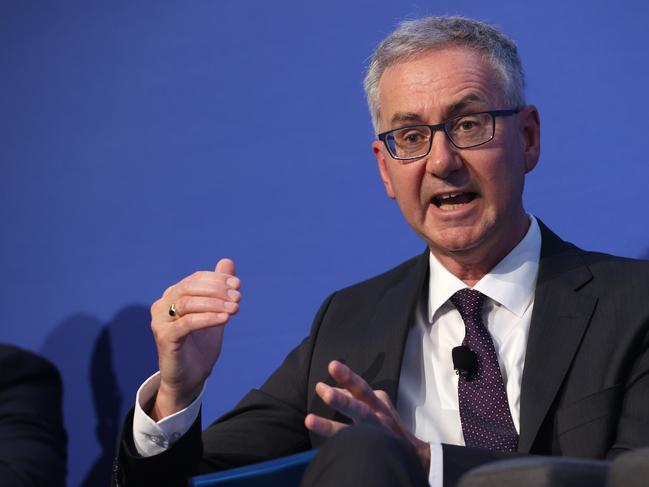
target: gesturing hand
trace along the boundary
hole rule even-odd
[[[240,280],[235,275],[235,263],[228,259],[222,259],[217,264],[214,272],[204,271],[196,272],[167,289],[161,298],[151,306],[152,321],[151,325],[157,347],[160,372],[160,387],[150,414],[154,420],[158,420],[185,408],[197,396],[220,354],[223,337],[223,327],[238,310]],[[177,316],[170,316],[170,308],[173,304]]]
[[[426,471],[430,469],[430,445],[417,438],[405,428],[397,412],[386,393],[380,390],[373,390],[366,381],[341,362],[334,360],[328,366],[329,373],[340,387],[332,387],[320,381],[316,386],[316,393],[326,404],[348,417],[356,424],[370,424],[383,429],[405,440],[415,448]],[[343,423],[323,418],[314,414],[308,414],[305,419],[305,426],[310,430],[323,436],[329,437],[348,425]]]

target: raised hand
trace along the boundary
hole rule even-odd
[[[392,404],[388,396],[384,391],[371,389],[366,381],[341,362],[334,360],[328,366],[329,373],[340,387],[332,387],[320,381],[316,386],[316,393],[326,404],[348,417],[356,424],[371,424],[405,440],[415,448],[427,472],[430,466],[430,445],[415,437],[403,424],[398,413]],[[323,436],[329,437],[348,425],[343,423],[323,418],[314,414],[308,414],[305,419],[305,426],[310,430]]]
[[[221,259],[216,266],[215,271],[199,271],[189,276],[167,289],[161,298],[151,306],[152,321],[151,325],[158,353],[160,373],[160,386],[154,403],[149,413],[154,420],[158,420],[177,412],[191,403],[199,393],[220,354],[223,337],[223,327],[238,310],[241,296],[239,290],[241,281],[235,275],[235,263],[229,259]]]

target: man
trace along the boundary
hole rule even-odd
[[[490,26],[463,18],[435,17],[404,23],[376,49],[364,83],[378,140],[371,145],[389,198],[395,198],[407,222],[427,242],[427,252],[382,275],[331,295],[320,308],[309,336],[259,390],[253,390],[229,413],[200,435],[198,412],[202,387],[219,354],[224,325],[238,310],[240,284],[232,260],[220,260],[214,272],[199,272],[170,287],[152,307],[152,325],[159,354],[160,372],[141,387],[133,427],[129,416],[123,432],[116,477],[130,484],[174,482],[197,472],[229,468],[322,446],[322,450],[305,475],[307,484],[402,484],[453,485],[467,468],[507,455],[530,453],[604,458],[649,442],[649,307],[645,297],[649,284],[649,265],[582,251],[563,241],[525,211],[521,202],[525,176],[536,166],[540,151],[540,122],[536,107],[524,103],[524,76],[514,43]]]

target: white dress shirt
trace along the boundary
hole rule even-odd
[[[459,413],[458,378],[453,367],[452,349],[462,344],[465,334],[465,325],[459,313],[448,299],[457,291],[468,286],[442,266],[431,252],[430,257],[430,272],[427,301],[423,296],[415,312],[415,321],[407,338],[398,391],[397,408],[404,423],[419,439],[431,443],[431,465],[429,480],[431,486],[442,486],[442,450],[440,444],[465,445]],[[520,432],[520,390],[540,256],[541,240],[540,230],[534,217],[530,215],[530,226],[526,235],[516,247],[472,288],[487,296],[483,307],[483,321],[491,334],[507,393],[509,407],[516,430]]]
[[[442,443],[464,445],[459,413],[458,392],[458,379],[453,367],[451,351],[464,340],[465,328],[459,313],[448,300],[455,292],[467,286],[440,264],[431,252],[430,257],[430,274],[427,300],[422,296],[415,314],[415,322],[408,335],[405,350],[398,391],[397,409],[406,426],[421,440],[431,443],[431,465],[429,480],[431,487],[442,486]],[[515,427],[520,432],[520,390],[540,256],[541,236],[537,221],[530,214],[530,226],[525,236],[513,250],[472,288],[486,295],[482,318],[492,337],[506,388],[509,405]],[[203,392],[185,409],[156,423],[143,411],[143,406],[152,400],[159,386],[159,373],[155,373],[137,391],[133,428],[134,443],[141,456],[152,456],[164,451],[187,431],[196,418],[200,409]]]

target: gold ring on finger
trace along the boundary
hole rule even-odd
[[[173,317],[180,318],[180,314],[177,310],[175,304],[176,303],[172,303],[170,307],[168,312],[169,316]]]

